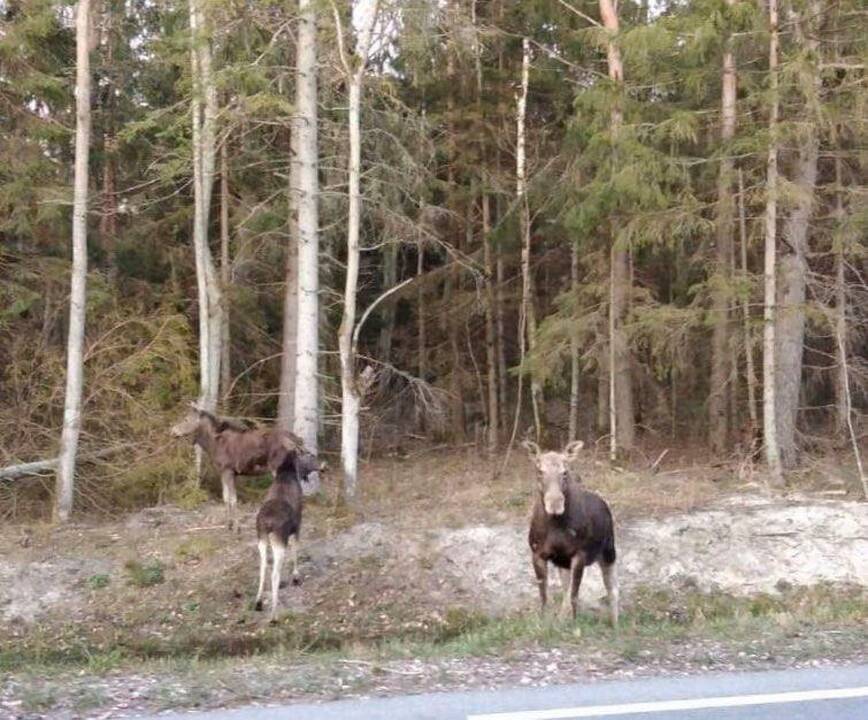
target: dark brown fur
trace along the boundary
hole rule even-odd
[[[298,542],[302,519],[303,497],[300,481],[318,469],[315,456],[297,450],[291,454],[287,461],[278,471],[256,516],[256,528],[260,559],[259,586],[255,602],[255,610],[261,610],[267,564],[268,546],[272,548],[272,603],[271,618],[275,618],[278,605],[278,595],[283,560],[288,544],[292,539],[293,563],[292,583],[297,586],[301,581],[298,571]]]
[[[600,496],[583,488],[570,466],[583,446],[580,442],[571,443],[562,453],[552,452],[542,453],[534,443],[525,442],[538,471],[537,491],[531,517],[528,539],[540,594],[541,608],[545,608],[547,602],[548,562],[569,573],[569,584],[565,591],[563,608],[576,616],[579,590],[585,567],[596,563],[600,565],[609,598],[612,621],[616,626],[618,615],[618,591],[614,524],[610,508]]]
[[[269,429],[262,428],[248,429],[233,421],[216,416],[192,405],[189,413],[171,428],[171,434],[176,437],[191,436],[194,445],[198,445],[211,459],[220,474],[223,487],[223,499],[228,511],[230,528],[237,528],[236,515],[237,499],[235,485],[236,476],[259,475],[270,471],[276,478],[279,471],[286,469],[297,456],[296,451],[303,448],[303,442],[292,433],[275,428]]]

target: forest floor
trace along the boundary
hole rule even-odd
[[[419,453],[370,463],[363,467],[363,495],[352,513],[336,505],[333,482],[305,507],[301,569],[304,585],[282,590],[283,614],[275,626],[250,608],[257,575],[252,503],[245,505],[242,533],[234,537],[223,527],[223,508],[213,504],[195,509],[161,506],[114,519],[81,520],[64,527],[21,522],[0,528],[0,718],[116,718],[148,711],[454,688],[532,685],[642,674],[868,661],[868,504],[858,501],[857,488],[835,464],[818,462],[784,489],[769,490],[762,477],[728,465],[710,466],[674,450],[656,469],[613,469],[589,455],[579,468],[586,484],[609,500],[617,520],[624,614],[617,637],[604,621],[598,570],[587,571],[581,594],[583,609],[577,623],[539,614],[525,538],[532,474],[524,454],[515,453],[502,476],[493,479],[491,463],[469,451]],[[250,481],[242,497],[253,499],[258,491]]]

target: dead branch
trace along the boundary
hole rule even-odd
[[[9,480],[27,476],[33,476],[56,470],[58,465],[58,457],[54,458],[7,466],[0,469],[0,480]],[[82,462],[92,462],[136,446],[131,443],[126,443],[101,450],[79,459]]]

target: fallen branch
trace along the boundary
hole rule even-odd
[[[669,451],[668,447],[667,449],[664,449],[655,461],[650,467],[650,471],[653,475],[655,473],[660,463]]]
[[[42,475],[57,468],[59,459],[57,457],[43,460],[7,466],[0,469],[0,480],[6,480],[15,479],[20,477]],[[79,459],[80,462],[91,462],[134,447],[132,442],[107,448]]]

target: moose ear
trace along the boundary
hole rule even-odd
[[[534,462],[536,464],[541,453],[539,446],[534,442],[530,440],[524,440],[521,444],[528,452]]]
[[[565,447],[564,452],[570,462],[575,461],[578,457],[580,452],[584,446],[584,442],[580,440],[572,441]]]

